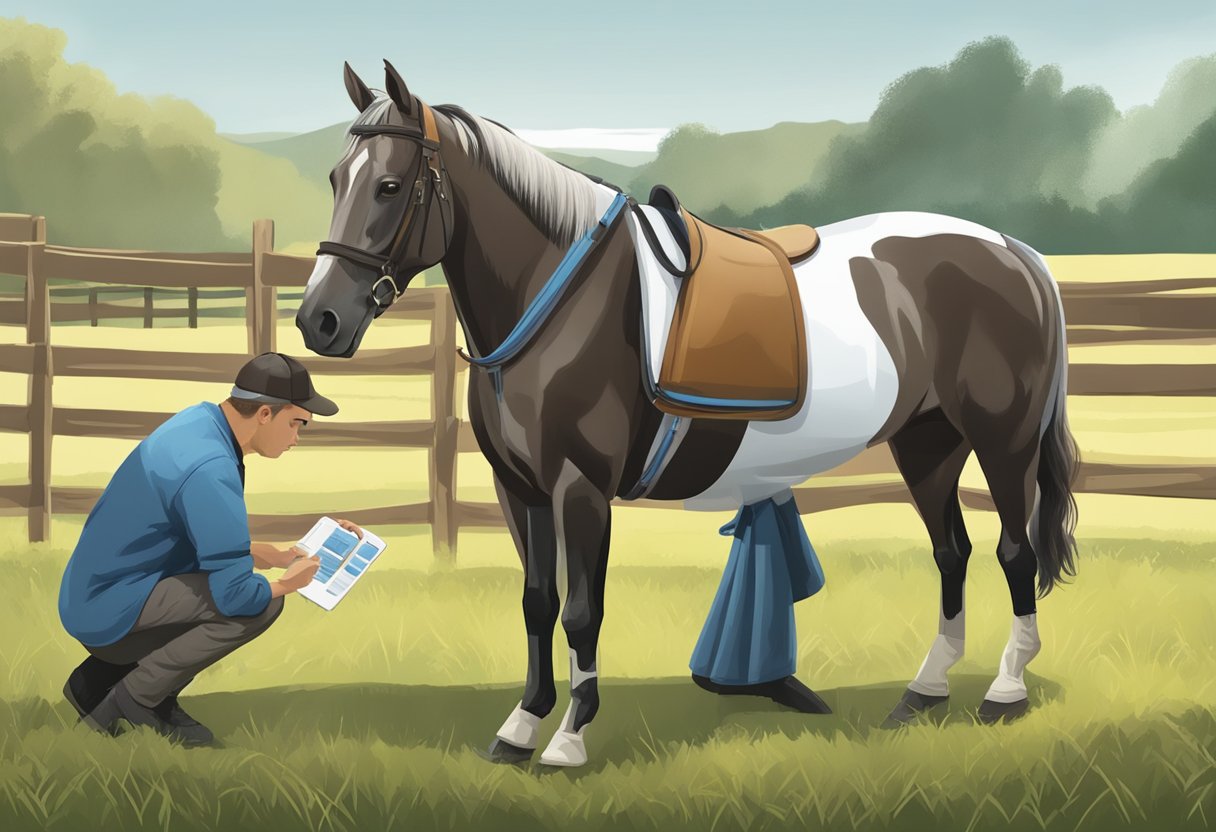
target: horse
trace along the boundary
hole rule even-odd
[[[354,356],[368,325],[405,292],[413,276],[440,263],[470,352],[469,417],[478,445],[492,468],[495,487],[524,570],[522,605],[529,652],[525,690],[486,752],[496,762],[521,763],[535,754],[539,727],[556,705],[551,635],[560,616],[569,646],[571,702],[541,759],[545,765],[579,766],[587,761],[586,731],[600,707],[597,662],[614,498],[626,497],[648,468],[665,419],[646,380],[638,257],[619,215],[620,191],[546,158],[504,126],[453,105],[430,106],[410,93],[399,73],[385,60],[385,92],[372,92],[347,64],[343,81],[359,115],[350,127],[345,150],[330,175],[335,201],[328,241],[322,243],[296,318],[307,348],[324,356]],[[1018,240],[964,220],[933,214],[902,212],[866,216],[821,227],[819,249],[793,267],[806,317],[808,392],[797,415],[777,420],[694,418],[686,420],[681,445],[646,491],[647,498],[717,508],[766,498],[886,441],[926,528],[940,575],[939,627],[922,665],[888,718],[898,725],[947,700],[947,671],[964,655],[964,582],[972,549],[958,501],[958,479],[969,454],[976,453],[1002,526],[996,553],[1011,596],[1014,620],[998,673],[978,711],[985,722],[1017,717],[1028,707],[1024,670],[1041,648],[1035,601],[1074,573],[1076,506],[1070,488],[1080,460],[1066,419],[1066,327],[1057,285],[1039,254]],[[563,605],[557,589],[559,559],[568,581]]]

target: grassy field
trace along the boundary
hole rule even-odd
[[[184,701],[223,740],[224,748],[183,751],[144,731],[111,740],[78,727],[58,688],[83,653],[57,625],[55,597],[66,549],[39,545],[27,551],[13,533],[0,561],[11,593],[0,622],[0,814],[5,829],[142,829],[421,829],[648,828],[1011,829],[1208,828],[1216,810],[1216,739],[1215,552],[1211,545],[1091,539],[1082,544],[1080,580],[1040,604],[1044,651],[1031,666],[1032,714],[1017,724],[987,728],[971,719],[998,662],[1009,626],[1008,596],[985,539],[968,588],[968,654],[953,675],[953,699],[942,719],[889,732],[877,727],[918,665],[935,627],[935,571],[925,550],[843,542],[819,547],[830,583],[823,594],[798,606],[800,673],[835,709],[833,717],[802,717],[759,701],[724,700],[699,691],[686,680],[686,662],[720,574],[722,543],[702,566],[649,566],[630,556],[632,539],[618,535],[618,564],[610,568],[606,623],[602,640],[603,708],[588,736],[592,762],[583,770],[552,773],[492,766],[476,756],[516,701],[526,656],[519,611],[519,571],[514,565],[427,572],[389,567],[368,575],[360,593],[329,615],[296,598],[270,632],[200,677]]]
[[[0,829],[656,829],[1206,829],[1216,823],[1216,514],[1206,502],[1081,494],[1080,575],[1039,604],[1043,652],[1030,666],[1031,713],[1015,725],[976,725],[972,716],[996,670],[1011,622],[1008,593],[993,553],[999,528],[990,512],[964,512],[976,549],[968,577],[968,653],[952,675],[952,702],[940,717],[891,732],[879,728],[937,631],[937,578],[923,529],[910,505],[857,507],[804,518],[827,574],[826,591],[797,606],[800,674],[836,711],[815,719],[781,711],[766,702],[715,698],[688,682],[687,661],[725,563],[730,541],[715,534],[728,515],[628,508],[616,512],[601,654],[603,708],[588,735],[591,763],[573,772],[491,766],[477,756],[519,697],[525,661],[518,560],[505,532],[462,532],[455,570],[434,564],[427,527],[381,528],[391,548],[355,595],[330,614],[294,597],[272,630],[198,678],[182,701],[216,732],[224,747],[186,751],[139,730],[113,740],[79,728],[59,689],[84,650],[62,631],[56,612],[57,585],[84,518],[58,516],[48,544],[28,544],[23,519],[0,517],[0,566],[9,598],[0,617]],[[251,511],[331,511],[425,499],[426,454],[418,450],[308,449],[306,436],[283,460],[248,460],[248,499]],[[1155,458],[1216,462],[1215,400],[1074,398],[1069,402],[1072,425],[1087,459]],[[200,400],[220,401],[227,385],[127,381],[59,378],[53,387],[56,405],[174,411]],[[244,351],[243,329],[205,319],[200,329],[56,326],[55,343],[173,350]],[[429,379],[318,378],[318,388],[342,405],[341,420],[424,418],[429,411]],[[102,486],[135,442],[58,437],[53,445],[54,484]],[[1216,258],[1054,258],[1061,279],[1124,279],[1212,272]],[[1072,361],[1216,361],[1214,346],[1073,349]],[[26,437],[0,434],[0,483],[26,482]],[[475,453],[460,459],[459,498],[493,500],[486,465]],[[427,340],[426,325],[381,321],[365,341],[373,349]],[[27,379],[0,373],[0,403],[24,403]],[[304,352],[287,320],[279,330],[281,350]],[[561,680],[558,709],[541,732],[545,743],[566,705]],[[0,341],[22,341],[21,330],[0,327]],[[963,484],[983,486],[979,470],[969,466]],[[559,627],[555,656],[567,652]]]

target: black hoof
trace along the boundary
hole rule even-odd
[[[934,696],[922,694],[907,688],[900,701],[883,722],[881,727],[889,729],[896,728],[914,721],[920,715],[948,701],[948,696]]]
[[[534,753],[534,749],[522,748],[506,742],[497,737],[487,750],[475,749],[476,753],[484,759],[497,764],[521,765],[530,761]]]
[[[695,684],[705,690],[722,695],[749,695],[766,697],[777,703],[802,713],[815,714],[832,714],[831,709],[819,696],[793,676],[765,683],[745,685],[723,685],[701,676],[694,674],[692,678]]]
[[[1000,722],[1011,722],[1025,715],[1029,708],[1029,702],[1027,698],[1011,703],[1001,703],[988,700],[984,700],[979,709],[978,716],[981,723],[991,725]]]

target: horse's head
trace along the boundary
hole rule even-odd
[[[355,353],[369,324],[399,297],[414,276],[443,259],[451,238],[453,221],[449,187],[441,156],[435,115],[427,105],[411,95],[397,71],[386,61],[386,96],[373,94],[349,66],[345,66],[345,85],[360,115],[350,128],[347,150],[330,175],[335,201],[328,240],[320,244],[316,265],[295,320],[308,348],[321,355],[349,357]]]

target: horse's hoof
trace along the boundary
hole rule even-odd
[[[1015,702],[1009,703],[996,702],[986,699],[982,703],[978,712],[978,716],[981,723],[991,725],[1000,722],[1011,722],[1025,715],[1029,708],[1029,702],[1026,697]]]
[[[948,701],[948,696],[934,696],[919,693],[910,689],[906,689],[898,704],[890,713],[882,724],[882,728],[890,729],[899,727],[913,721],[922,714]]]
[[[566,767],[577,767],[585,764],[588,759],[584,739],[580,734],[559,730],[554,735],[541,757],[540,763],[547,766]]]
[[[523,709],[521,701],[512,712],[497,732],[498,739],[514,747],[526,749],[535,749],[537,743],[539,728],[542,718]]]
[[[777,703],[803,713],[814,714],[832,714],[831,709],[819,696],[793,676],[764,683],[741,685],[724,685],[702,676],[692,674],[693,682],[703,689],[721,695],[750,695],[766,697]]]
[[[533,756],[534,750],[513,745],[497,737],[487,750],[478,749],[474,751],[482,758],[497,764],[521,765],[527,763]]]

